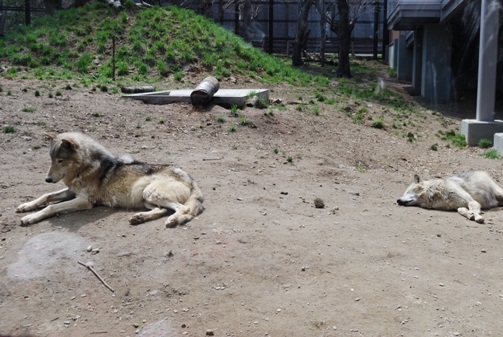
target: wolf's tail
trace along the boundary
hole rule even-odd
[[[204,200],[202,192],[199,187],[195,181],[192,181],[192,184],[191,195],[185,204],[190,210],[189,213],[193,215],[194,216],[196,216],[200,214],[204,211],[203,200]]]

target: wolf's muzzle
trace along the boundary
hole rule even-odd
[[[53,179],[49,177],[48,177],[44,180],[48,183],[52,183],[53,181]]]
[[[399,205],[403,206],[407,204],[407,201],[402,201],[401,199],[397,199],[397,201],[398,205]]]

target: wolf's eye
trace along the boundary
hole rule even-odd
[[[63,159],[58,159],[57,161],[58,163],[62,163],[63,161]]]

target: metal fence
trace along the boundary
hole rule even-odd
[[[251,36],[251,42],[265,51],[275,53],[289,53],[291,49],[290,44],[295,39],[299,10],[299,3],[286,0],[273,0],[271,4],[258,1],[252,1],[253,8],[258,14],[249,27],[247,34],[242,31],[243,27],[240,21],[240,7],[236,5],[225,13],[222,24],[227,29],[239,35]],[[352,52],[356,54],[374,54],[377,48],[377,54],[382,54],[384,33],[387,29],[385,25],[385,8],[386,2],[373,2],[363,9],[357,21],[352,34]],[[308,23],[309,35],[306,48],[308,52],[318,52],[321,44],[321,17],[314,6],[310,10]],[[330,25],[326,24],[326,32],[325,53],[338,53],[338,36],[329,29]],[[212,10],[214,19],[218,16],[218,5],[214,4]],[[326,2],[326,8],[334,2]]]
[[[40,15],[45,15],[45,8],[38,3],[33,3],[29,0],[19,1],[10,1],[0,0],[0,37],[4,35],[6,31],[14,28],[19,25],[30,24],[33,15],[42,16]]]

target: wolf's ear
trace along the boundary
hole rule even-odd
[[[51,139],[55,139],[57,136],[57,134],[53,132],[45,132],[45,135],[51,138]]]
[[[73,139],[71,138],[67,138],[69,139],[62,139],[62,147],[68,150],[75,150],[79,148],[79,146],[77,142]]]
[[[420,175],[415,174],[414,177],[414,182],[417,183],[421,183],[422,181],[422,179],[418,176]]]

